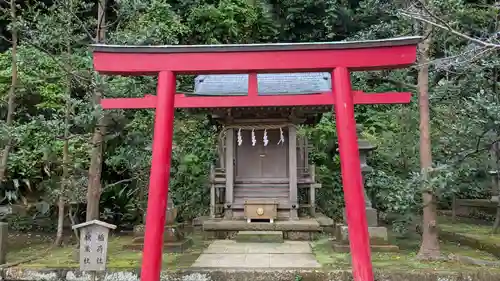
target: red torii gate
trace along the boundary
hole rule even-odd
[[[174,114],[174,108],[229,108],[234,107],[334,105],[338,136],[344,194],[354,277],[354,281],[373,281],[373,274],[361,174],[354,113],[354,104],[390,104],[410,102],[411,93],[366,93],[351,90],[350,72],[355,71],[390,69],[407,67],[416,61],[416,49],[421,37],[405,37],[383,40],[348,42],[229,45],[157,46],[129,46],[93,45],[94,69],[102,74],[125,75],[158,75],[157,96],[147,95],[141,98],[119,98],[103,99],[101,103],[104,109],[133,108],[155,108],[155,116],[152,163],[150,178],[141,277],[141,281],[158,281],[161,269],[164,226],[170,171]],[[257,82],[257,73],[314,72],[325,71],[332,73],[332,92],[320,93],[309,95],[258,95]],[[176,92],[176,74],[224,74],[228,73],[249,73],[248,96],[214,97],[187,96]]]

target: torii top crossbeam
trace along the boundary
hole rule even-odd
[[[415,63],[417,46],[421,37],[405,37],[383,40],[348,42],[232,45],[164,46],[127,46],[93,45],[94,69],[100,73],[114,75],[158,75],[157,95],[139,98],[105,99],[101,102],[104,108],[155,108],[156,112],[154,130],[152,163],[149,189],[141,281],[158,281],[160,276],[165,218],[172,143],[174,108],[194,108],[274,106],[334,105],[337,128],[347,220],[352,258],[354,281],[373,281],[368,230],[365,209],[354,113],[354,103],[409,103],[410,93],[390,93],[368,94],[351,89],[350,72],[355,71],[403,68]],[[259,95],[257,73],[319,72],[330,72],[332,76],[332,91],[307,95]],[[249,74],[247,96],[225,96],[195,97],[176,93],[176,74],[225,74],[230,73]]]
[[[194,74],[239,73],[257,72],[261,73],[278,72],[300,72],[327,71],[340,66],[348,68],[352,71],[367,70],[377,70],[406,67],[412,64],[416,58],[416,45],[421,37],[404,37],[384,40],[317,43],[295,43],[228,45],[194,45],[134,46],[94,45],[94,66],[97,71],[107,74],[138,75],[155,75],[159,72],[166,70],[172,71],[177,74]]]

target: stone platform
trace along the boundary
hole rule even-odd
[[[395,245],[390,245],[388,238],[387,228],[382,226],[369,226],[368,231],[370,242],[372,252],[395,252],[399,251],[399,247]],[[348,227],[345,225],[337,225],[335,234],[336,242],[332,244],[333,249],[338,252],[350,252],[349,243],[349,238]]]
[[[284,269],[288,268],[295,269],[319,268],[321,266],[315,258],[313,254],[309,242],[299,241],[286,241],[283,243],[241,243],[230,240],[217,240],[212,243],[194,263],[191,268],[202,268],[247,269],[264,269],[277,268]]]
[[[395,245],[370,245],[371,252],[397,252],[399,251],[399,247]],[[349,253],[350,251],[350,244],[332,243],[333,250],[336,252],[343,253]]]
[[[202,226],[204,231],[213,231],[217,230],[228,231],[312,231],[314,232],[322,230],[319,223],[316,219],[301,219],[297,220],[277,221],[273,223],[265,223],[253,222],[249,223],[245,220],[236,220],[214,219],[210,219],[203,222]]]
[[[186,236],[186,234],[183,225],[179,224],[173,224],[165,226],[163,241],[164,239],[163,248],[164,252],[169,253],[179,253],[183,252],[192,246],[193,242],[191,238]],[[123,245],[123,249],[136,250],[143,250],[144,244],[144,225],[139,225],[134,228],[134,238],[131,244],[127,244]]]
[[[235,237],[239,231],[279,231],[283,232],[283,238],[287,240],[306,240],[304,241],[314,240],[317,235],[324,231],[330,232],[333,227],[333,220],[321,215],[314,218],[302,218],[298,220],[278,220],[272,223],[265,223],[253,222],[249,223],[245,220],[208,219],[204,220],[202,223],[202,229],[207,238],[224,239],[231,239]]]
[[[166,253],[181,253],[185,251],[191,247],[193,243],[192,239],[190,238],[184,238],[183,240],[177,241],[164,242],[163,247],[163,252]],[[131,250],[142,251],[144,246],[144,240],[143,238],[141,239],[134,239],[133,243],[124,245],[122,248]]]

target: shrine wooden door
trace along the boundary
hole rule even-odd
[[[264,130],[255,130],[256,145],[252,146],[252,135],[251,130],[241,130],[243,142],[241,146],[235,143],[236,147],[235,151],[236,163],[235,172],[236,170],[236,176],[235,180],[238,182],[244,182],[249,181],[253,182],[278,181],[288,181],[288,146],[286,142],[287,133],[284,129],[285,143],[278,144],[280,138],[280,134],[279,130],[274,129],[272,130],[267,130],[268,139],[269,141],[266,147],[263,141],[264,134]]]

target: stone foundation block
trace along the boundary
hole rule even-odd
[[[321,213],[317,213],[315,217],[321,227],[332,227],[334,224],[334,220]]]
[[[385,227],[368,227],[368,230],[370,239],[370,243],[373,245],[387,245],[388,243],[388,237],[387,228]],[[337,228],[336,233],[336,237],[338,242],[344,244],[349,244],[349,240],[348,227],[344,225],[338,225]]]
[[[290,231],[286,231],[288,232],[284,232],[284,239],[288,240],[297,241],[310,241],[314,240],[314,233],[310,232],[302,232]]]
[[[186,230],[183,224],[171,224],[166,226],[165,226],[163,238],[163,246],[164,252],[171,253],[178,253],[183,252],[189,248],[192,244],[192,239],[188,238],[185,234]],[[142,250],[144,245],[144,232],[145,228],[144,225],[136,225],[133,230],[134,238],[131,244],[125,245],[122,247],[125,249],[138,250]]]
[[[378,217],[377,210],[372,208],[367,208],[365,209],[366,213],[367,221],[369,227],[377,227],[378,225]]]
[[[188,238],[186,238],[181,241],[169,242],[165,242],[163,245],[163,252],[166,253],[181,253],[185,251],[190,248],[193,243],[192,239]],[[141,251],[143,250],[143,243],[131,243],[133,244],[124,245],[123,248],[126,249]]]
[[[370,207],[368,207],[365,209],[367,221],[369,227],[377,227],[378,225],[378,217],[377,210]],[[348,221],[347,220],[345,210],[344,211],[343,216],[344,222]]]
[[[210,217],[206,216],[200,216],[202,217],[198,217],[194,218],[192,222],[192,226],[197,227],[199,226],[200,227],[202,226],[204,221],[206,221],[210,219]]]
[[[228,239],[234,239],[236,236],[238,232],[236,231],[203,231],[204,235],[204,239],[206,240],[221,239],[221,240]]]
[[[399,247],[394,245],[371,245],[370,247],[372,252],[397,252],[399,251]],[[335,252],[346,253],[350,252],[350,247],[348,244],[344,244],[334,243],[332,245],[333,249]]]
[[[239,231],[235,238],[236,242],[257,243],[283,243],[283,232],[279,231]]]

